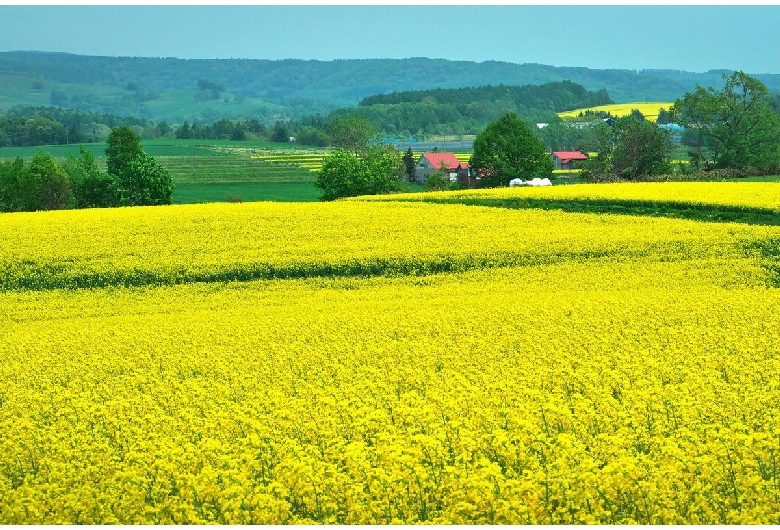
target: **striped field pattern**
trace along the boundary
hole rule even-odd
[[[6,524],[419,524],[780,524],[780,285],[777,226],[495,207],[510,194],[557,194],[567,200],[670,201],[778,210],[776,184],[688,184],[674,188],[661,183],[479,191],[492,205],[457,204],[476,192],[427,195],[448,203],[407,202],[405,196],[305,204],[242,203],[1,214],[0,223],[0,522]]]

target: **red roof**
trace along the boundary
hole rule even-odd
[[[587,160],[588,158],[586,155],[578,151],[561,151],[552,153],[559,158],[565,163],[571,160]]]
[[[452,152],[447,152],[445,153],[424,153],[423,155],[435,169],[439,169],[442,167],[442,163],[449,169],[455,169],[460,163]]]

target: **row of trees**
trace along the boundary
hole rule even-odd
[[[575,108],[592,107],[613,103],[606,90],[589,91],[579,84],[569,81],[562,81],[538,85],[508,86],[503,84],[474,87],[396,92],[366,97],[360,102],[360,106],[385,105],[391,104],[432,102],[460,107],[479,101],[493,101],[505,99],[517,105],[553,110],[563,110]]]
[[[508,112],[515,112],[531,123],[560,121],[556,113],[564,110],[613,103],[605,90],[589,91],[570,80],[539,85],[513,86],[503,85],[453,89],[442,89],[402,92],[364,98],[358,107],[339,111],[356,113],[377,123],[380,129],[387,134],[395,135],[452,134],[475,134],[484,129],[486,125]]]
[[[769,91],[761,81],[742,72],[723,75],[724,87],[720,90],[698,86],[695,91],[678,99],[660,121],[677,124],[685,128],[683,144],[689,147],[690,171],[720,169],[750,170],[757,173],[776,173],[780,167],[780,115],[774,107]],[[639,116],[633,115],[618,119],[602,136],[594,150],[599,154],[583,165],[585,176],[597,178],[605,176],[633,180],[648,176],[671,173],[669,154],[673,147],[669,132],[655,123],[647,122]]]
[[[0,211],[8,212],[103,207],[170,204],[174,186],[170,173],[142,149],[139,136],[132,128],[124,126],[113,129],[109,136],[106,150],[107,162],[107,172],[100,172],[91,153],[81,146],[79,158],[70,155],[62,166],[47,152],[39,150],[28,165],[20,158],[0,164]]]
[[[52,107],[25,107],[11,109],[4,115],[0,115],[0,147],[17,147],[89,143],[105,141],[113,128],[128,125],[143,139],[164,138],[243,141],[248,140],[261,140],[287,143],[291,136],[304,145],[325,147],[331,144],[326,125],[338,117],[314,115],[295,121],[278,120],[270,128],[256,118],[238,120],[222,118],[210,124],[185,122],[176,127],[165,121],[157,123],[145,119],[125,118],[109,114],[95,113]]]
[[[88,143],[104,141],[113,128],[121,126],[131,126],[138,134],[148,138],[168,135],[172,132],[171,126],[165,122],[155,123],[148,120],[129,117],[120,117],[112,114],[84,112],[76,110],[53,107],[20,107],[11,109],[0,117],[0,147],[15,147]]]

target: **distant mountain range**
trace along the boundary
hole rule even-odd
[[[674,70],[608,70],[488,61],[483,63],[423,58],[318,61],[300,60],[197,59],[83,56],[63,53],[17,51],[0,53],[0,111],[19,105],[55,106],[175,122],[186,120],[213,121],[223,117],[255,118],[268,122],[276,119],[297,118],[308,114],[325,113],[340,107],[357,105],[363,98],[392,92],[499,85],[515,86],[536,85],[567,80],[575,82],[592,91],[605,89],[614,102],[672,101],[700,85],[721,88],[723,69],[697,73]],[[780,74],[752,74],[774,91],[780,90]]]

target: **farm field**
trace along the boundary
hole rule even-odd
[[[614,215],[460,204],[466,194],[449,194],[453,203],[351,200],[328,203],[215,204],[0,214],[0,404],[0,522],[4,524],[112,523],[569,524],[777,524],[780,520],[780,425],[780,311],[780,227],[628,215]],[[685,200],[695,207],[724,203],[777,211],[776,183],[698,183],[670,195],[666,183],[604,187],[603,200]],[[591,186],[571,187],[567,201],[594,196]],[[556,192],[515,188],[512,193]]]
[[[579,114],[588,110],[597,112],[602,111],[611,113],[612,116],[621,117],[630,114],[633,109],[639,110],[648,120],[653,121],[657,119],[659,109],[663,108],[668,111],[674,102],[636,102],[632,103],[623,103],[597,106],[558,113],[561,118],[576,118]]]
[[[359,201],[404,201],[438,203],[450,203],[517,208],[567,209],[577,211],[602,208],[604,212],[638,213],[644,215],[689,215],[698,220],[724,220],[723,215],[760,224],[780,224],[780,184],[775,176],[752,179],[742,179],[724,182],[671,182],[651,183],[645,182],[614,184],[580,184],[573,186],[496,188],[492,189],[477,189],[448,192],[430,192],[353,198],[348,200]]]
[[[172,198],[173,204],[188,204],[231,201],[240,202],[269,201],[296,202],[307,202],[319,200],[323,192],[313,185],[329,149],[299,147],[294,144],[283,144],[264,142],[245,142],[190,140],[153,140],[142,142],[142,148],[170,172],[176,186]],[[40,147],[23,147],[19,148],[0,148],[0,161],[20,157],[30,161]],[[79,145],[41,147],[61,162],[65,161],[69,154],[79,156]],[[106,171],[105,143],[84,144],[94,157],[100,171]],[[472,153],[462,152],[454,154],[459,161],[467,163]],[[404,183],[407,188],[414,189],[418,188]],[[422,153],[414,153],[417,158]]]
[[[176,186],[172,199],[175,204],[199,203],[241,199],[245,201],[267,200],[304,201],[318,200],[321,193],[313,184],[317,174],[311,169],[295,162],[299,150],[289,147],[285,144],[270,144],[266,142],[242,142],[239,146],[236,142],[192,140],[157,140],[141,142],[145,151],[156,158],[159,163],[170,172]],[[0,148],[0,159],[21,156],[29,161],[38,148],[34,147],[18,148]],[[79,156],[79,146],[47,146],[43,147],[62,163],[69,154]],[[106,171],[105,142],[83,146],[92,153],[100,170]],[[276,152],[276,160],[268,161],[253,157],[252,152]]]

